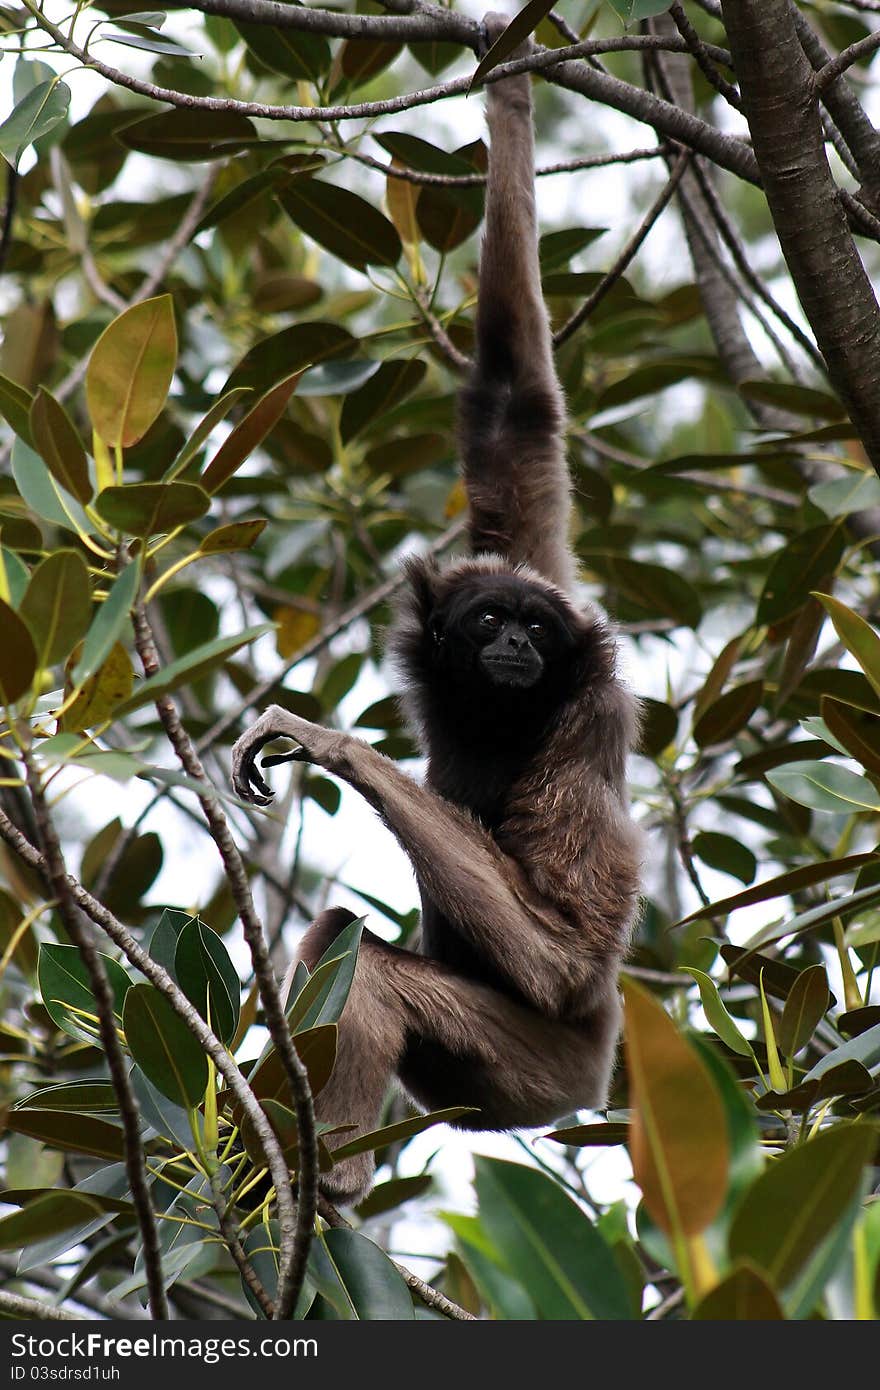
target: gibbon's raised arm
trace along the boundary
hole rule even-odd
[[[470,537],[472,553],[497,553],[512,564],[523,562],[570,594],[575,576],[569,546],[570,492],[564,445],[564,404],[554,365],[550,328],[541,288],[534,189],[534,147],[530,77],[523,75],[489,85],[486,96],[491,143],[484,232],[480,259],[476,359],[471,378],[461,395],[459,424],[465,483],[470,503]],[[492,42],[509,22],[506,16],[489,15],[484,22]]]

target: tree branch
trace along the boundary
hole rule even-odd
[[[151,1200],[140,1130],[140,1110],[131,1085],[114,1018],[114,996],[105,967],[91,934],[84,929],[71,895],[62,849],[48,809],[41,778],[30,747],[24,743],[20,750],[44,858],[45,870],[57,901],[60,918],[86,969],[98,1019],[100,1037],[122,1120],[125,1167],[142,1242],[145,1272],[152,1316],[160,1320],[168,1318],[168,1306],[165,1292],[159,1241]]]
[[[592,292],[580,307],[553,336],[553,345],[558,348],[583,324],[614,285],[620,279],[672,198],[691,159],[691,151],[685,150],[680,152],[669,178],[633,235],[629,239],[612,265]]]
[[[828,367],[830,378],[846,407],[875,468],[880,474],[880,308],[847,226],[838,191],[829,170],[812,77],[787,0],[721,0],[753,144],[780,244],[805,312]]]
[[[843,49],[835,58],[816,71],[815,82],[818,90],[823,91],[834,82],[852,65],[880,48],[880,30],[875,32]]]
[[[220,854],[250,953],[268,1031],[282,1062],[293,1097],[298,1129],[298,1201],[293,1223],[289,1209],[282,1220],[280,1205],[281,1249],[276,1315],[283,1320],[290,1317],[303,1283],[316,1212],[318,1163],[314,1110],[307,1072],[294,1044],[286,1018],[261,921],[256,913],[244,864],[230,832],[226,817],[170,695],[160,696],[155,705],[165,733],[184,771],[204,788],[198,796],[210,832]],[[135,643],[147,678],[158,673],[160,666],[152,631],[144,609],[140,605],[133,610]]]

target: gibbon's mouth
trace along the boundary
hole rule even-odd
[[[495,684],[502,684],[527,689],[537,683],[541,676],[543,667],[540,661],[494,655],[490,656],[484,654],[481,659],[484,669]]]

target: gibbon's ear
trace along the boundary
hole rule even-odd
[[[403,561],[403,572],[410,590],[409,605],[412,615],[424,631],[427,626],[438,601],[441,575],[437,562],[432,557],[412,556]]]

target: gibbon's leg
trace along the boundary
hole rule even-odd
[[[466,486],[470,504],[470,535],[472,552],[498,552],[514,563],[523,561],[569,593],[576,571],[568,546],[570,515],[570,485],[564,447],[564,407],[554,365],[551,332],[541,287],[534,188],[534,147],[530,77],[526,74],[488,85],[487,99],[490,151],[485,223],[480,261],[476,361],[472,375],[460,398],[460,431]],[[509,16],[489,14],[483,20],[491,43],[509,23]],[[531,47],[528,43],[511,56],[522,57]]]
[[[402,773],[391,761],[351,735],[323,728],[272,705],[233,746],[232,777],[235,792],[244,799],[268,805],[273,794],[254,764],[260,749],[275,738],[288,737],[302,745],[293,758],[313,762],[346,781],[378,810],[409,856],[418,877],[433,901],[520,990],[539,1011],[550,1016],[561,1012],[572,997],[584,997],[614,974],[620,951],[596,946],[609,938],[599,922],[591,942],[588,926],[576,927],[538,893],[518,863],[501,851],[493,839],[465,813]]]
[[[597,1003],[589,1017],[574,1025],[545,1018],[487,986],[474,983],[441,964],[393,946],[365,932],[351,989],[339,1026],[339,1049],[333,1075],[315,1103],[320,1120],[355,1124],[361,1133],[377,1127],[385,1093],[394,1072],[419,1103],[429,1110],[470,1104],[478,1110],[454,1122],[460,1127],[477,1130],[541,1125],[577,1108],[604,1104],[618,1029],[618,1004],[614,989]],[[367,1154],[343,1160],[320,1181],[327,1196],[353,1201],[370,1187],[374,1159]],[[324,914],[306,933],[299,956],[312,966],[351,915],[338,909]],[[354,1137],[349,1133],[330,1140],[331,1149]],[[341,925],[327,924],[330,917],[340,919]]]

